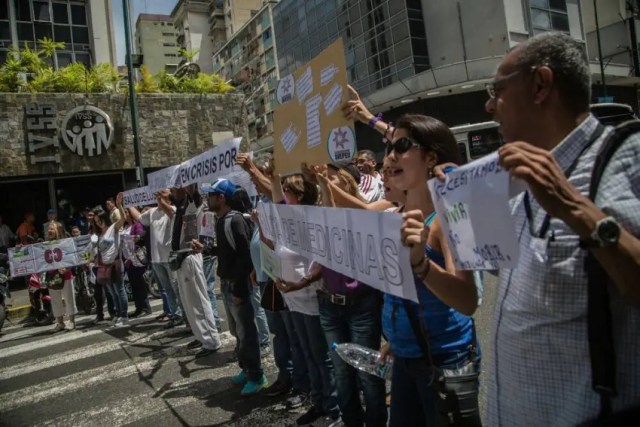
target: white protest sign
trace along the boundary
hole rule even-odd
[[[493,153],[470,163],[448,174],[445,183],[433,178],[428,183],[437,213],[453,254],[456,267],[463,270],[493,270],[515,267],[519,255],[514,222],[510,212],[509,203],[511,182],[509,173],[500,167],[497,153]]]
[[[207,182],[211,182],[218,178],[222,177],[233,170],[236,162],[236,158],[240,147],[241,138],[233,138],[193,158],[182,163],[179,167],[180,182],[183,187],[194,183]]]
[[[175,165],[157,171],[152,173],[148,174],[148,188],[154,193],[169,188],[176,188],[180,187],[179,172],[180,165]]]
[[[277,257],[276,253],[263,242],[261,242],[260,252],[261,266],[264,273],[268,275],[271,279],[275,280],[279,280],[282,276],[281,265],[281,261],[279,257]]]
[[[199,235],[211,238],[214,238],[216,234],[215,231],[215,217],[213,212],[203,212],[200,219],[200,228]]]
[[[155,204],[156,200],[153,193],[147,185],[143,187],[137,188],[125,191],[123,197],[123,204],[125,208],[140,206],[145,206]]]
[[[258,207],[258,211],[261,229],[267,238],[326,267],[387,293],[417,302],[417,293],[410,261],[409,249],[401,244],[400,235],[402,220],[401,215],[394,213],[387,213],[353,209],[342,209],[260,203]]]
[[[17,248],[10,248],[8,252],[10,271],[12,277],[22,276],[62,268],[72,267],[90,262],[93,257],[90,236],[81,236],[74,238],[70,238],[53,241],[48,241],[24,246]]]

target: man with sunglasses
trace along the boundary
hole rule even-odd
[[[601,181],[595,204],[588,198],[590,179],[599,148],[613,130],[604,127],[589,113],[591,73],[583,45],[567,35],[553,33],[536,36],[513,49],[500,64],[494,81],[486,86],[489,96],[486,108],[500,124],[506,144],[499,151],[500,162],[513,176],[526,182],[528,189],[512,201],[520,252],[517,266],[513,270],[501,272],[495,315],[487,403],[487,426],[544,425],[576,425],[598,417],[601,399],[592,388],[587,318],[587,277],[585,273],[585,261],[588,250],[610,277],[609,292],[617,361],[617,397],[612,399],[614,412],[640,402],[640,344],[637,327],[640,322],[640,283],[640,199],[640,168],[637,159],[640,152],[640,135],[631,135],[610,159]]]

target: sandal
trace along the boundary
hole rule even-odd
[[[170,320],[170,317],[164,313],[155,318],[155,320],[157,320],[163,322]]]

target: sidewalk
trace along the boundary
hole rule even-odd
[[[25,317],[29,314],[30,310],[29,292],[22,284],[11,284],[11,298],[7,298],[7,318],[13,320]]]

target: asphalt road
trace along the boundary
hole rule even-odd
[[[223,334],[224,349],[212,356],[196,360],[185,346],[192,338],[184,327],[166,330],[151,317],[133,320],[129,328],[118,329],[90,326],[91,316],[80,316],[75,331],[52,334],[52,326],[38,327],[7,324],[0,337],[0,426],[158,426],[289,426],[306,408],[291,412],[284,410],[283,399],[258,396],[243,399],[239,394],[240,389],[230,383],[230,377],[237,373],[236,365],[230,362],[234,341],[228,332]],[[484,301],[476,316],[478,332],[486,362],[489,352],[486,344],[495,292],[495,280],[489,277],[485,286]],[[270,379],[274,380],[276,371],[272,357],[264,358],[264,367]],[[154,301],[154,310],[159,311],[159,301]]]

